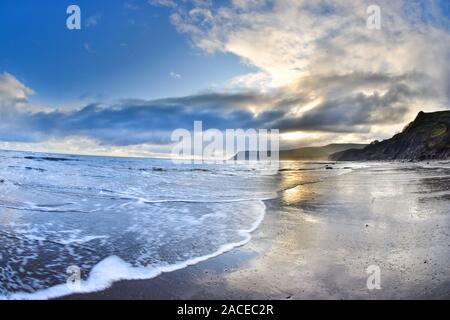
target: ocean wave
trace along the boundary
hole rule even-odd
[[[59,208],[65,207],[70,205],[74,205],[74,203],[52,204],[38,204],[30,202],[11,202],[2,200],[0,204],[0,208],[4,208],[23,211],[39,212],[52,213],[71,213],[69,212],[78,213],[90,213],[95,212],[95,210],[91,211],[85,211],[74,208],[60,209]]]
[[[25,156],[24,159],[29,160],[46,161],[58,162],[59,161],[79,161],[76,159],[65,158],[59,157],[45,157],[29,156]]]
[[[73,294],[87,293],[99,291],[107,289],[115,282],[122,280],[141,280],[154,278],[164,273],[173,272],[218,256],[238,247],[243,246],[251,240],[251,235],[258,227],[264,219],[266,206],[263,201],[259,201],[262,210],[259,216],[249,229],[244,229],[238,230],[239,234],[244,238],[242,241],[224,244],[218,248],[215,252],[197,257],[190,258],[185,261],[173,264],[166,264],[152,265],[144,267],[136,267],[127,262],[115,255],[107,257],[95,265],[90,272],[86,280],[80,281],[79,285],[60,284],[31,293],[25,292],[17,292],[6,295],[0,296],[0,300],[43,300],[61,297]]]
[[[265,213],[264,201],[277,197],[278,176],[263,176],[251,168],[238,166],[175,166],[169,161],[145,159],[132,159],[72,156],[66,158],[74,161],[59,163],[57,156],[12,152],[3,157],[0,169],[0,248],[0,295],[4,299],[35,299],[55,297],[72,293],[100,290],[121,279],[149,278],[209,259],[243,244],[250,240],[251,234],[261,222]],[[66,267],[77,263],[83,269],[82,284],[78,291],[66,286]],[[28,170],[24,167],[40,168],[48,171]],[[148,174],[138,169],[152,170]]]

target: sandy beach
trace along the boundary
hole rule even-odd
[[[62,299],[407,299],[450,299],[450,236],[449,232],[450,170],[447,165],[428,165],[393,163],[385,163],[357,169],[317,182],[302,184],[279,193],[279,198],[265,202],[267,207],[265,218],[246,245],[201,263],[148,280],[118,282],[108,289],[100,292],[68,296]],[[366,282],[369,275],[365,270],[372,265],[379,266],[381,273],[381,289],[368,290]],[[280,172],[280,183],[288,185],[306,173],[300,171]]]

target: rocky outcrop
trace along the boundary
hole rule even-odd
[[[360,150],[352,149],[332,154],[329,159],[335,161],[356,161],[379,160],[415,160],[419,161],[426,160],[437,160],[450,159],[450,110],[430,113],[420,112],[414,121],[409,124],[401,133],[397,134],[391,138],[380,142],[375,141],[366,147]]]

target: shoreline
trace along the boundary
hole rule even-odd
[[[93,281],[100,281],[100,288],[89,290],[93,285],[89,279],[84,280],[82,289],[75,292],[63,293],[68,290],[66,284],[61,284],[31,293],[16,293],[9,298],[15,300],[31,300],[38,299],[59,300],[74,296],[94,295],[112,289],[115,284],[123,282],[132,282],[149,281],[157,278],[163,275],[175,273],[184,269],[205,263],[232,252],[237,249],[241,248],[251,241],[253,232],[255,232],[264,220],[266,209],[265,200],[258,200],[262,207],[262,212],[255,222],[251,226],[249,229],[243,229],[238,232],[246,238],[239,242],[226,244],[219,247],[217,251],[203,256],[196,257],[186,261],[171,265],[153,268],[139,267],[141,268],[132,267],[118,256],[110,256],[97,263],[91,271],[89,276],[97,279]],[[131,270],[131,275],[129,279],[115,280],[109,280],[95,270],[100,267],[105,268],[123,268],[122,272]]]
[[[266,208],[265,218],[246,244],[218,256],[188,267],[146,280],[127,280],[116,282],[106,290],[85,294],[76,294],[58,298],[63,300],[106,299],[166,300],[191,299],[211,300],[222,299],[250,300],[265,299],[450,299],[449,247],[450,236],[447,232],[450,219],[447,214],[448,202],[441,190],[448,191],[447,178],[423,177],[418,166],[382,166],[372,169],[360,169],[306,186],[300,186],[283,191],[278,199],[264,201]],[[381,268],[381,290],[371,290],[367,288],[367,268],[374,265]],[[427,197],[433,197],[435,191],[440,200],[426,201]],[[424,189],[430,190],[431,196]]]
[[[214,299],[256,299],[252,295],[239,290],[227,289],[224,279],[227,275],[236,272],[247,265],[254,258],[260,255],[259,250],[254,245],[255,236],[261,237],[262,235],[258,232],[267,221],[268,212],[266,212],[260,224],[251,234],[251,239],[244,244],[233,248],[230,250],[208,259],[185,267],[181,269],[169,272],[165,272],[151,279],[135,280],[122,280],[115,282],[108,288],[104,290],[89,293],[73,294],[56,298],[56,300],[98,300],[109,299],[117,300],[144,299],[164,300],[183,299],[203,299],[207,300]],[[266,206],[266,210],[268,210],[267,202],[272,202],[277,200],[263,200]],[[282,299],[283,294],[276,297],[272,297],[272,299]],[[268,296],[263,299],[270,299]]]

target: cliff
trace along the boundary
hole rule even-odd
[[[419,161],[426,160],[437,160],[450,159],[450,110],[430,113],[419,112],[415,120],[408,125],[401,133],[397,134],[391,138],[380,142],[376,141],[361,150],[353,149],[335,153],[330,155],[329,159],[335,161],[356,161],[379,160],[415,160]]]

